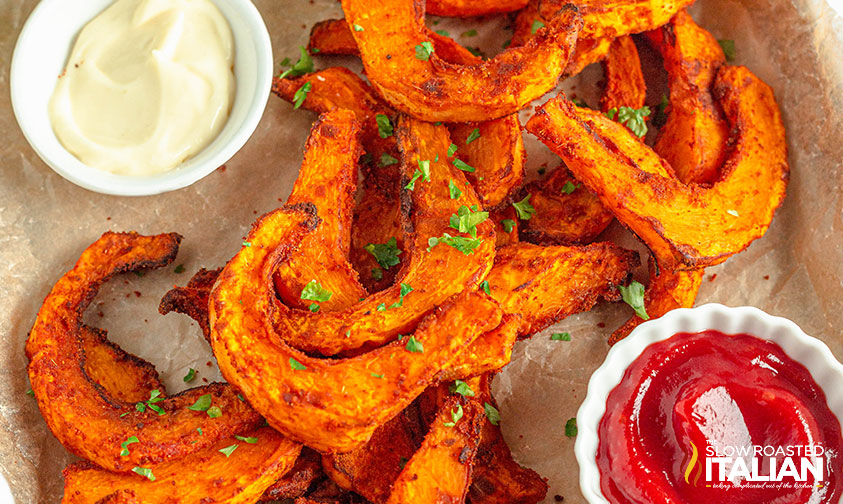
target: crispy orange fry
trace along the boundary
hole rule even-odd
[[[653,30],[665,24],[679,11],[692,4],[695,0],[652,0],[644,2],[637,0],[578,0],[576,4],[583,18],[583,26],[580,37],[585,39],[612,38]],[[561,8],[568,4],[568,0],[541,0],[540,5],[540,12],[543,19],[548,20]]]
[[[519,200],[530,194],[530,203],[536,210],[530,219],[520,222],[521,227],[520,232],[524,240],[535,243],[562,244],[566,245],[591,242],[611,223],[614,217],[609,211],[604,208],[600,201],[576,180],[562,164],[544,179],[533,182],[524,187],[519,196]]]
[[[508,49],[490,60],[471,66],[449,64],[438,56],[424,28],[424,13],[416,8],[411,0],[373,4],[364,0],[343,0],[343,8],[347,21],[363,29],[351,32],[357,43],[367,76],[386,101],[399,110],[424,120],[453,122],[484,121],[512,114],[553,88],[566,65],[576,40],[581,21],[576,9],[566,8],[547,20],[546,27],[539,29],[535,37],[521,47]]]
[[[295,251],[296,244],[319,223],[311,204],[294,207],[283,207],[261,218],[247,237],[253,246],[243,248],[228,262],[211,294],[210,323],[213,349],[223,375],[242,390],[249,402],[268,419],[269,424],[292,439],[323,452],[347,452],[365,443],[377,427],[386,422],[414,399],[446,364],[477,337],[499,325],[502,314],[496,303],[481,293],[467,293],[443,304],[419,324],[413,336],[347,359],[318,359],[294,350],[273,330],[271,314],[279,305],[267,280],[276,263]]]
[[[290,470],[265,490],[259,502],[268,502],[283,501],[287,499],[295,499],[303,496],[315,481],[325,477],[321,467],[321,458],[318,453],[308,448],[304,447]]]
[[[601,298],[612,300],[619,298],[616,286],[624,282],[639,263],[635,252],[622,249],[610,243],[598,243],[577,247],[555,246],[543,247],[527,243],[517,243],[499,249],[495,261],[495,265],[487,278],[493,298],[499,301],[504,312],[521,314],[524,322],[520,335],[531,335],[572,314],[588,310]]]
[[[605,112],[613,108],[618,109],[623,106],[638,109],[643,108],[646,97],[646,86],[637,49],[631,37],[627,35],[619,37],[612,42],[607,58],[603,62],[603,66],[606,85],[601,101],[601,110]]]
[[[85,373],[81,317],[100,285],[117,273],[163,266],[173,261],[181,237],[173,233],[148,237],[132,233],[106,233],[83,252],[77,264],[57,282],[43,304],[27,341],[26,352],[30,361],[28,371],[34,394],[47,425],[60,442],[70,451],[113,471],[129,471],[136,466],[152,467],[208,447],[222,439],[256,427],[261,417],[245,403],[237,398],[237,391],[227,385],[218,383],[192,389],[164,399],[162,395],[141,411],[132,403],[122,401],[110,395]],[[211,403],[224,413],[218,418],[211,418],[203,411],[188,410],[203,395],[210,395]],[[121,443],[134,435],[138,438],[129,456],[121,456]],[[155,414],[158,407],[163,414]]]
[[[527,0],[428,0],[426,3],[426,14],[448,17],[470,17],[518,11],[527,4]]]
[[[306,351],[332,355],[390,341],[399,334],[410,332],[431,309],[454,294],[477,287],[491,267],[494,254],[494,224],[488,220],[477,225],[477,247],[466,253],[443,243],[432,247],[430,240],[447,234],[465,239],[469,237],[450,226],[450,219],[461,206],[471,207],[479,204],[474,191],[465,185],[466,179],[448,158],[447,151],[450,141],[445,127],[423,122],[403,116],[396,128],[399,146],[402,151],[401,201],[402,215],[401,226],[406,234],[403,240],[404,249],[400,258],[403,267],[398,283],[382,291],[374,293],[344,310],[314,313],[307,310],[296,310],[281,304],[271,312],[276,331],[290,346]],[[450,199],[449,180],[466,189],[460,199]],[[311,255],[320,251],[299,250],[293,254]],[[412,288],[412,292],[402,295],[402,283]],[[330,264],[333,269],[335,263],[323,262],[320,267]]]
[[[686,186],[674,178],[670,166],[624,127],[593,111],[577,108],[559,97],[543,105],[527,125],[527,129],[535,134],[564,160],[575,176],[594,192],[619,220],[639,236],[655,255],[660,267],[670,269],[694,269],[720,263],[764,234],[784,196],[789,172],[784,130],[772,90],[744,67],[722,67],[715,83],[715,94],[736,134],[722,169],[721,179],[709,189],[695,184]]]
[[[304,159],[287,204],[292,205],[308,202],[315,204],[321,221],[314,232],[305,237],[300,246],[301,253],[292,255],[279,264],[274,276],[277,294],[286,305],[292,308],[307,309],[313,301],[302,299],[302,292],[312,280],[317,279],[322,287],[334,294],[316,306],[325,311],[345,310],[367,295],[348,259],[350,250],[354,197],[357,181],[357,161],[361,153],[359,142],[360,125],[355,119],[354,111],[337,109],[320,116],[312,128],[305,147]],[[327,263],[332,268],[324,268]]]
[[[222,269],[208,270],[202,268],[188,281],[186,287],[175,287],[167,292],[160,301],[158,310],[163,316],[173,311],[187,315],[196,321],[202,331],[204,337],[210,344],[210,332],[208,324],[208,303],[210,291]]]
[[[243,442],[234,438],[223,439],[214,444],[180,459],[161,464],[154,468],[149,477],[131,473],[127,474],[114,473],[99,468],[89,462],[78,462],[70,465],[64,470],[65,484],[63,504],[95,504],[116,493],[115,502],[134,502],[121,497],[134,495],[138,502],[149,504],[191,504],[199,502],[209,502],[234,504],[255,502],[269,485],[291,469],[302,447],[286,439],[270,428],[262,428],[248,433],[245,437],[256,438],[256,443]],[[236,446],[227,456],[219,451]],[[128,449],[133,450],[136,444],[130,444]]]
[[[654,150],[672,166],[679,180],[686,183],[710,184],[716,181],[726,153],[726,143],[729,133],[729,126],[712,95],[712,88],[718,69],[726,62],[723,50],[712,35],[694,23],[693,19],[684,11],[680,11],[668,24],[658,30],[648,33],[648,38],[663,56],[670,89],[667,121],[660,131]]]

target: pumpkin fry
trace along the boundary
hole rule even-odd
[[[772,90],[744,67],[722,67],[715,82],[715,94],[735,132],[735,136],[721,171],[721,179],[709,189],[695,184],[686,186],[674,178],[672,168],[626,128],[593,111],[576,108],[562,98],[556,98],[543,105],[527,125],[527,129],[535,134],[563,159],[573,174],[598,196],[620,221],[640,237],[655,255],[660,267],[670,269],[694,269],[721,263],[764,234],[784,196],[789,172],[784,130]]]
[[[601,111],[606,112],[613,108],[618,109],[623,106],[638,109],[644,107],[646,96],[646,86],[637,49],[631,37],[627,35],[619,37],[612,42],[607,57],[603,62],[604,75],[606,84],[601,100]]]
[[[112,396],[87,374],[83,349],[81,317],[100,285],[117,273],[164,266],[174,260],[181,237],[175,234],[144,236],[133,233],[112,233],[108,232],[85,250],[74,267],[57,282],[43,303],[27,341],[28,371],[34,394],[47,425],[59,441],[70,451],[112,471],[125,472],[136,466],[152,467],[206,448],[222,439],[259,426],[260,416],[237,397],[237,392],[230,386],[218,383],[192,389],[170,397],[151,395],[143,408]],[[187,409],[203,396],[209,395],[210,403],[222,410],[222,417],[211,419],[205,412]],[[133,436],[139,438],[126,457],[121,455],[121,443]],[[196,428],[204,429],[201,436]]]

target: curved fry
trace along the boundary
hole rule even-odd
[[[527,4],[527,0],[427,0],[425,6],[427,14],[448,17],[471,17],[511,12],[516,11],[522,8]]]
[[[268,280],[276,264],[295,249],[303,235],[317,225],[314,208],[308,204],[295,207],[283,207],[261,218],[248,236],[252,246],[241,249],[224,269],[211,295],[210,314],[212,346],[224,377],[240,388],[253,406],[265,416],[269,424],[292,439],[324,452],[349,451],[363,444],[377,427],[396,414],[418,395],[443,367],[479,335],[496,327],[501,322],[501,313],[495,302],[481,294],[466,293],[439,307],[417,327],[413,338],[423,346],[423,352],[406,350],[407,341],[398,341],[349,359],[317,359],[293,349],[274,330],[271,321],[278,306]]]
[[[576,4],[583,18],[583,27],[579,37],[586,39],[613,38],[653,30],[666,24],[676,13],[692,4],[695,0],[651,0],[643,2],[639,0],[577,0]],[[548,20],[561,8],[568,3],[568,0],[542,0],[539,4],[539,10],[543,19]]]
[[[260,423],[259,415],[236,397],[237,392],[227,385],[218,383],[189,390],[154,403],[164,414],[157,414],[149,407],[139,412],[135,404],[122,401],[111,395],[87,375],[80,331],[82,327],[81,317],[100,285],[117,273],[164,266],[175,258],[181,236],[174,234],[143,236],[133,233],[112,233],[108,232],[85,250],[76,265],[56,283],[41,308],[26,345],[32,389],[46,423],[58,440],[70,451],[112,471],[128,471],[137,466],[149,467],[184,456],[212,445],[222,439],[255,427]],[[220,418],[210,418],[205,412],[188,410],[201,396],[210,394],[212,403],[224,412]],[[138,438],[128,456],[121,456],[121,443],[133,436]]]
[[[672,168],[624,127],[595,112],[577,108],[559,97],[543,105],[527,125],[527,129],[535,134],[564,160],[575,176],[594,192],[619,220],[639,236],[655,255],[660,267],[670,269],[694,269],[720,263],[764,234],[784,196],[789,172],[784,130],[772,90],[744,67],[724,67],[719,71],[715,86],[715,94],[736,134],[721,171],[721,179],[710,188],[694,185],[685,186],[672,176]]]
[[[576,40],[581,21],[576,9],[565,8],[551,18],[535,37],[521,47],[508,49],[494,58],[473,66],[454,65],[446,62],[437,55],[424,28],[424,15],[410,0],[374,5],[364,0],[343,0],[343,7],[348,23],[361,26],[362,30],[352,32],[359,48],[367,76],[387,102],[397,109],[424,120],[458,122],[490,120],[513,113],[553,88],[566,65]]]
[[[606,84],[601,100],[601,110],[605,112],[613,108],[618,109],[623,106],[638,109],[644,106],[646,95],[646,86],[637,49],[634,42],[630,36],[622,36],[614,40],[611,45],[607,57],[603,62],[604,76]]]
[[[145,504],[192,504],[198,502],[209,502],[233,504],[246,504],[255,502],[273,482],[290,470],[299,454],[302,446],[286,439],[270,428],[262,428],[248,433],[247,437],[256,439],[255,444],[239,441],[233,438],[223,439],[214,444],[181,459],[168,462],[155,467],[152,473],[153,480],[134,474],[113,473],[99,468],[88,462],[77,462],[64,469],[65,487],[63,504],[95,504],[112,495],[133,495]],[[219,450],[237,446],[229,455],[225,455]],[[133,502],[122,500],[117,498],[116,502]]]

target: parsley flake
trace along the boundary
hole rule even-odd
[[[726,39],[719,39],[718,43],[723,50],[726,60],[730,62],[735,60],[736,55],[736,49],[734,40]]]
[[[307,97],[308,93],[312,90],[312,83],[308,81],[303,84],[295,93],[293,97],[294,103],[294,109],[299,109]]]
[[[565,425],[565,435],[570,438],[576,437],[578,432],[576,418],[570,418]]]
[[[464,413],[461,404],[457,404],[456,409],[451,411],[451,415],[452,421],[450,422],[445,422],[443,425],[447,427],[454,427],[458,421],[462,418]]]
[[[394,157],[386,153],[383,153],[380,158],[380,166],[383,167],[390,166],[398,163],[400,161]]]
[[[364,249],[371,254],[382,268],[387,269],[400,263],[400,259],[398,256],[402,254],[402,252],[397,246],[397,240],[395,237],[391,237],[385,244],[377,244],[371,243],[366,245]]]
[[[217,406],[213,406],[208,409],[206,413],[207,413],[208,417],[213,418],[217,418],[221,416],[222,416],[222,409]]]
[[[376,280],[382,280],[383,278],[383,270],[379,267],[375,267],[371,269],[371,274],[373,279]]]
[[[234,444],[224,448],[217,450],[222,453],[228,458],[235,451],[238,446],[237,444]]]
[[[470,144],[471,143],[481,137],[479,130],[479,128],[474,128],[467,138],[466,141],[466,145]]]
[[[462,192],[453,181],[449,179],[449,189],[450,199],[458,199],[462,194]]]
[[[478,33],[476,29],[471,29],[466,31],[461,34],[462,37],[473,37],[478,35]]]
[[[424,351],[423,344],[414,338],[414,336],[410,336],[405,346],[406,350],[413,353],[423,353]]]
[[[500,419],[499,411],[492,405],[488,403],[484,403],[484,408],[485,414],[488,420],[491,424],[496,426],[499,425]]]
[[[468,46],[464,47],[472,54],[476,57],[481,58],[485,56],[483,52],[477,47],[473,47]]]
[[[739,213],[735,210],[731,209],[727,210],[726,209],[726,213],[735,217],[739,217]]]
[[[183,264],[179,264],[173,269],[174,273],[179,274],[183,273],[185,270],[185,268]]]
[[[480,287],[487,295],[490,295],[490,287],[488,281],[489,280],[483,280],[485,281],[481,282]]]
[[[197,370],[192,368],[189,368],[189,370],[185,376],[184,375],[183,380],[186,384],[194,380],[197,372]]]
[[[120,444],[122,449],[120,453],[120,457],[124,457],[129,456],[130,452],[128,448],[128,445],[140,442],[136,436],[130,436],[127,440]]]
[[[538,20],[534,20],[531,26],[531,33],[534,34],[541,28],[545,27],[545,25],[542,21]]]
[[[353,24],[353,28],[355,32],[360,32],[364,31],[364,28],[358,24]]]
[[[551,340],[556,341],[571,341],[571,336],[569,332],[564,332],[560,333],[552,333],[550,337]]]
[[[316,303],[311,303],[308,307],[309,310],[314,313],[318,312],[320,309],[320,305],[319,305]]]
[[[157,480],[153,474],[152,469],[143,467],[133,467],[132,471],[144,477],[145,477],[151,481]]]
[[[398,308],[402,306],[404,297],[408,294],[414,290],[409,284],[401,283],[400,295],[400,299],[396,302],[389,306],[390,309]]]
[[[583,100],[579,98],[574,98],[571,100],[574,105],[581,108],[590,108],[587,103]]]
[[[623,124],[634,134],[640,138],[644,137],[648,131],[645,118],[650,115],[650,111],[649,107],[645,105],[639,109],[634,109],[629,107],[623,106],[619,108],[612,108],[604,114],[614,121],[617,116],[617,122]]]
[[[566,181],[566,182],[561,189],[563,193],[568,194],[570,194],[574,192],[579,186],[579,184],[575,185],[570,181]]]
[[[322,302],[330,300],[332,296],[332,292],[323,288],[314,278],[304,287],[300,296],[302,300],[307,300],[319,302]],[[309,307],[310,311],[316,313],[319,309],[319,305],[313,302]]]
[[[457,230],[462,233],[469,233],[473,238],[477,238],[477,230],[476,226],[487,220],[490,213],[483,211],[473,211],[468,207],[462,204],[459,208],[456,214],[452,214],[450,218],[450,227]]]
[[[448,31],[441,29],[440,30],[436,30],[435,33],[445,37],[450,37],[450,35]]]
[[[188,407],[189,410],[198,411],[207,411],[211,407],[212,399],[212,394],[206,394],[199,397],[194,404]]]
[[[314,67],[312,59],[303,46],[300,46],[300,58],[292,67],[279,75],[279,79],[283,79],[287,77],[297,77],[314,71]],[[289,64],[289,58],[284,60]]]
[[[289,364],[291,368],[292,369],[298,371],[305,370],[308,368],[307,367],[292,357],[290,357],[289,360]]]
[[[638,316],[644,320],[649,320],[649,316],[646,312],[644,301],[644,294],[645,290],[643,285],[637,281],[633,281],[629,286],[619,286],[623,301],[633,308]]]
[[[467,383],[461,380],[455,380],[453,384],[449,386],[449,392],[453,394],[458,394],[462,395],[466,397],[474,397],[475,393],[470,387]]]
[[[530,220],[531,218],[536,212],[535,208],[529,202],[531,195],[532,194],[528,194],[525,198],[518,202],[512,204],[516,211],[519,219],[524,220]]]
[[[452,143],[451,143],[448,149],[447,154],[448,157],[452,157],[454,155],[458,148],[456,144]]]
[[[373,377],[381,379],[384,378],[384,374],[379,374],[372,372],[371,375]]]
[[[483,239],[456,236],[452,236],[447,233],[443,233],[442,237],[430,237],[428,240],[428,252],[440,243],[453,247],[466,255],[472,254],[474,250],[482,244]]]
[[[245,437],[237,435],[234,435],[235,439],[245,442],[249,444],[256,444],[259,438],[255,437]]]
[[[503,228],[506,233],[511,233],[515,226],[515,221],[510,219],[505,219],[501,221],[501,224]]]
[[[394,128],[388,116],[381,114],[377,114],[375,118],[377,123],[379,136],[382,138],[386,138],[393,135]]]
[[[161,391],[157,389],[150,391],[150,398],[146,401],[136,403],[136,410],[139,412],[144,412],[147,407],[152,410],[156,412],[160,416],[166,415],[163,409],[155,404],[164,400],[161,396]]]
[[[660,102],[656,110],[653,120],[654,124],[659,127],[663,126],[666,122],[667,118],[666,110],[669,104],[669,100],[667,95],[663,94]]]
[[[459,159],[455,159],[453,162],[454,167],[466,172],[475,172],[475,168],[471,166]]]
[[[432,43],[429,41],[425,41],[418,45],[415,46],[415,57],[420,60],[424,61],[428,61],[431,55],[434,51]]]
[[[26,392],[27,395],[34,398],[35,396],[34,392],[32,388],[29,388]]]

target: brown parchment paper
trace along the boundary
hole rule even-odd
[[[67,182],[42,163],[20,133],[11,110],[8,85],[10,60],[17,35],[36,0],[0,0],[0,305],[0,472],[8,479],[17,503],[58,502],[62,494],[61,469],[72,459],[48,431],[28,390],[24,342],[41,302],[57,278],[72,266],[81,251],[107,230],[134,230],[144,233],[176,231],[185,236],[179,257],[171,267],[142,276],[126,275],[107,284],[86,316],[89,322],[109,330],[112,340],[157,365],[171,392],[184,388],[181,378],[190,366],[199,370],[199,381],[220,379],[212,357],[196,325],[181,315],[160,316],[156,309],[160,297],[172,284],[184,284],[196,268],[220,266],[237,250],[250,223],[258,215],[272,209],[289,194],[301,160],[303,144],[314,116],[270,96],[265,115],[250,142],[224,167],[190,187],[155,197],[123,198],[95,194]],[[826,341],[838,358],[843,358],[843,168],[843,21],[824,0],[699,0],[692,13],[716,37],[736,40],[737,64],[747,65],[774,88],[787,127],[792,173],[787,199],[766,236],[723,265],[709,269],[697,301],[752,306],[793,319],[809,333]],[[576,414],[590,375],[607,354],[607,336],[631,314],[625,304],[603,305],[589,313],[574,316],[516,346],[512,360],[495,383],[504,434],[519,461],[539,471],[551,484],[546,502],[582,502],[572,440],[564,436],[564,423]],[[270,30],[276,63],[288,56],[294,60],[314,21],[342,15],[337,0],[255,0]],[[481,20],[428,20],[464,43],[494,54],[509,35],[506,16]],[[561,87],[595,104],[601,71],[597,64]],[[531,170],[558,162],[545,148],[525,133]],[[604,237],[636,247],[635,239],[616,227]],[[315,58],[318,67],[344,63],[359,71],[355,59]],[[551,330],[570,331],[572,342],[549,341]],[[476,37],[460,37],[469,28],[479,29]],[[175,266],[183,264],[187,271],[176,275]],[[650,101],[657,103],[661,93],[651,93]]]

